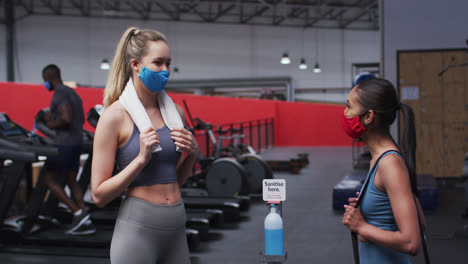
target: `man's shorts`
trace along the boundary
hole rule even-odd
[[[71,171],[78,173],[80,165],[80,157],[82,148],[81,145],[75,146],[54,145],[59,149],[59,156],[48,158],[45,163],[46,171],[52,171],[58,173],[58,174],[67,173]]]

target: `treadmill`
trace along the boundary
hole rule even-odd
[[[0,138],[0,176],[2,180],[0,183],[0,223],[2,223],[6,217],[13,201],[17,187],[23,176],[31,173],[31,167],[27,166],[27,165],[38,160],[35,153],[29,151],[8,149],[3,146],[4,141]],[[4,164],[6,160],[12,161],[9,165]],[[32,184],[28,180],[28,185]],[[30,186],[26,187],[30,190]]]
[[[27,204],[24,211],[24,216],[14,218],[10,221],[5,221],[1,231],[1,242],[7,245],[13,246],[24,245],[32,245],[70,247],[88,247],[105,249],[101,254],[108,255],[108,250],[113,231],[113,227],[101,227],[97,226],[97,233],[87,236],[75,236],[65,234],[66,226],[64,226],[54,219],[46,216],[39,215],[47,192],[44,170],[41,170],[39,177],[35,186],[32,190]],[[31,167],[32,155],[34,156],[34,161],[37,161],[39,156],[51,157],[59,155],[58,150],[52,146],[50,140],[34,134],[15,123],[4,113],[0,113],[0,146],[6,151],[16,150],[29,153],[30,158],[26,163],[20,158],[13,156],[7,157],[15,164],[19,164],[23,163],[23,167],[27,167],[26,174],[28,181],[32,181]],[[19,183],[24,173],[12,173],[8,178],[9,191],[1,194],[6,196],[5,203],[1,208],[6,208],[10,206]],[[9,209],[2,209],[5,212]],[[5,223],[10,224],[5,227]]]
[[[196,188],[181,188],[182,195],[186,209],[196,212],[202,210],[212,210],[221,211],[223,215],[223,219],[228,222],[238,221],[241,216],[241,212],[248,210],[250,205],[250,198],[245,196],[233,197],[216,197],[208,196],[208,193],[204,190]]]

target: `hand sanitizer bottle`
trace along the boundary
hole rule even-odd
[[[277,213],[276,209],[275,204],[271,204],[270,213],[266,217],[264,222],[265,238],[265,255],[284,255],[283,242],[283,222],[281,216]]]

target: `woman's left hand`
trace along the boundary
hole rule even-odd
[[[189,156],[194,156],[198,155],[199,149],[197,142],[195,138],[191,132],[184,128],[174,128],[171,133],[171,137],[175,142],[176,146],[177,146],[183,150],[186,151]]]
[[[359,228],[365,223],[365,222],[361,213],[358,209],[352,206],[344,205],[345,209],[345,212],[343,217],[342,222],[350,231],[358,233]]]

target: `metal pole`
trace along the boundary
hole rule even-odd
[[[252,121],[249,121],[249,143],[250,141],[249,145],[253,147],[253,133],[252,128],[253,124],[252,126]]]
[[[286,89],[286,100],[290,102],[292,101],[292,99],[291,84],[288,82],[285,83]]]
[[[14,55],[13,57],[14,51],[14,7],[13,0],[5,0],[5,14],[6,36],[5,38],[6,42],[6,62],[7,76],[7,80],[11,82],[15,81],[14,66]]]
[[[258,143],[257,141],[258,149],[257,153],[260,153],[261,151],[261,133],[260,120],[257,120],[257,137]]]
[[[243,122],[241,122],[240,125],[240,135],[244,135],[244,129]],[[241,144],[244,144],[244,137],[241,137]]]
[[[268,149],[269,145],[269,138],[268,131],[269,131],[268,127],[269,123],[268,124],[268,119],[265,119],[265,149]]]
[[[210,151],[210,137],[208,131],[208,129],[205,130],[206,134],[206,153],[205,157],[210,157],[212,153]]]
[[[295,102],[295,81],[296,80],[292,79],[290,85],[290,92],[291,90],[290,94],[291,92],[290,98],[290,102]]]
[[[272,136],[271,138],[272,142],[272,147],[274,147],[275,141],[274,136],[275,138],[274,127],[274,118],[272,118],[271,120],[272,130],[271,128]]]

